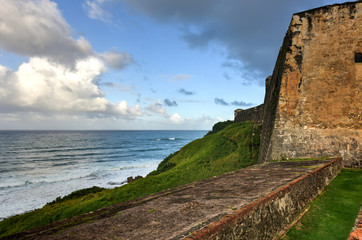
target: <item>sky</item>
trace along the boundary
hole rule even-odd
[[[293,13],[345,1],[285,0],[85,0],[0,0],[0,130],[210,130],[215,122],[233,120],[235,109],[246,109],[261,104],[265,98],[264,80],[272,73],[277,56]]]

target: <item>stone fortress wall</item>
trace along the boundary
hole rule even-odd
[[[260,162],[290,158],[300,158],[328,156],[333,157],[342,156],[346,166],[358,165],[362,159],[362,61],[362,1],[331,5],[294,14],[279,54],[272,77],[267,83],[266,93],[263,108],[263,124],[262,137],[259,158]]]
[[[243,110],[244,109],[236,109],[234,113],[234,122],[238,122],[253,121],[257,123],[262,123],[263,117],[263,110],[264,112],[263,104],[260,105],[252,108],[251,108]]]

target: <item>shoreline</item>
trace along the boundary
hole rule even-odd
[[[139,175],[144,177],[157,168],[158,164],[171,153],[178,150],[190,142],[205,135],[207,131],[186,131],[182,130],[178,131],[135,131],[73,131],[69,132],[59,131],[19,131],[13,132],[8,130],[6,134],[0,134],[0,139],[10,137],[11,141],[7,140],[7,144],[0,146],[0,150],[7,154],[0,158],[0,167],[4,170],[0,175],[0,180],[4,185],[0,190],[0,199],[2,205],[0,221],[18,215],[41,208],[58,197],[63,197],[75,191],[96,186],[111,189],[125,185],[129,176],[135,177]],[[36,198],[42,196],[41,200]],[[15,170],[19,172],[11,172]]]

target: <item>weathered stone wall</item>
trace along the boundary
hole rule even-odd
[[[244,109],[236,109],[234,112],[234,122],[239,122],[252,121],[258,123],[263,123],[264,108],[264,104],[262,104],[255,107],[243,110]],[[266,78],[265,82],[265,86],[266,96],[269,92],[270,94],[270,85],[272,76],[270,76]]]
[[[263,162],[275,159],[289,158],[331,156],[342,156],[347,166],[359,162],[362,157],[362,150],[360,145],[362,140],[362,63],[355,63],[355,53],[362,53],[362,1],[328,6],[300,13],[294,14],[277,61],[270,84],[270,91],[265,95],[262,138],[259,160]]]
[[[238,122],[253,121],[257,123],[261,123],[262,122],[263,114],[263,104],[262,103],[261,105],[251,108],[243,110],[244,109],[236,109],[234,113],[234,122]]]
[[[290,183],[255,201],[243,207],[215,222],[185,238],[183,240],[222,239],[271,239],[285,227],[289,225],[298,215],[324,188],[331,181],[338,175],[342,168],[342,159],[338,158],[308,174],[296,179]]]

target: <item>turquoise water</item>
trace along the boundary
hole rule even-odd
[[[95,186],[110,188],[124,184],[128,176],[145,176],[151,171],[157,168],[158,163],[170,154],[178,150],[183,146],[192,141],[205,135],[207,131],[0,131],[0,219],[42,207],[46,203],[52,201],[58,196],[63,196],[79,189]]]

